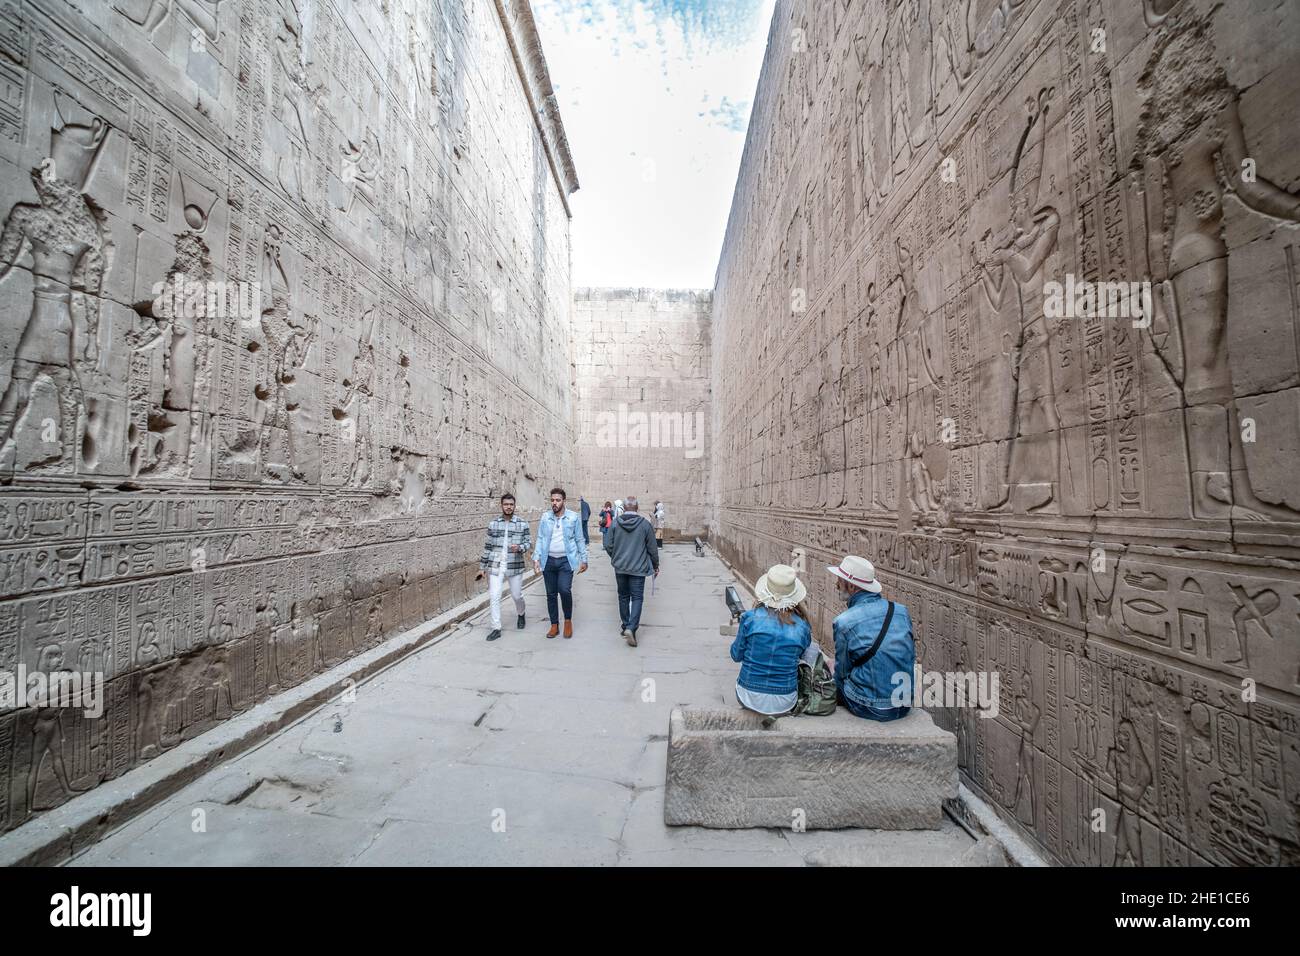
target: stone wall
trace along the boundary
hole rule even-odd
[[[940,721],[957,733],[966,780],[1057,859],[1071,864],[1300,863],[1300,486],[1294,476],[1300,442],[1300,326],[1296,308],[1300,165],[1293,114],[1300,7],[1285,3],[1107,0],[779,2],[717,278],[713,315],[717,536],[723,553],[751,575],[801,549],[821,641],[838,606],[824,565],[851,551],[875,560],[890,594],[911,607],[926,668],[1000,673],[999,716],[940,708]],[[1146,318],[1057,312],[1052,283],[1149,282]]]
[[[703,291],[631,289],[579,289],[575,291],[573,336],[577,402],[577,447],[578,489],[590,502],[595,516],[604,502],[637,495],[643,513],[649,515],[655,499],[665,502],[665,539],[706,534],[708,456],[710,449],[710,293]]]
[[[0,670],[102,672],[108,680],[104,715],[31,707],[0,712],[0,830],[119,774],[258,701],[478,593],[472,582],[484,524],[507,488],[534,514],[552,483],[574,477],[570,387],[568,195],[577,185],[527,4],[469,0],[204,0],[0,1],[0,198],[4,220],[0,270]]]

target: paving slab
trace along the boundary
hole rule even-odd
[[[356,686],[354,701],[337,698],[253,748],[207,773],[73,858],[72,865],[488,865],[757,866],[858,865],[885,862],[982,863],[990,854],[969,854],[976,842],[954,825],[930,833],[845,830],[820,835],[773,828],[728,830],[664,825],[670,713],[679,705],[714,707],[738,713],[733,694],[737,669],[715,629],[726,617],[719,582],[731,578],[712,554],[662,573],[647,621],[707,617],[705,627],[654,627],[642,647],[630,648],[618,636],[613,576],[603,552],[594,551],[592,571],[575,580],[580,631],[573,640],[545,640],[545,601],[540,582],[524,589],[529,627],[489,644],[486,610],[440,642],[410,655]],[[190,832],[195,809],[206,810],[207,834]]]

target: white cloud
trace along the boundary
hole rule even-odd
[[[774,0],[534,0],[534,11],[582,188],[572,197],[574,285],[711,288],[744,143],[745,130],[763,56]]]

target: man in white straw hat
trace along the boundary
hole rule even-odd
[[[775,565],[754,585],[758,606],[742,614],[736,637],[730,649],[731,658],[742,665],[736,686],[737,698],[742,707],[768,717],[786,715],[795,707],[798,697],[798,663],[802,658],[813,664],[819,650],[812,637],[806,609],[802,603],[806,595],[806,587],[791,566]]]
[[[863,557],[848,555],[835,567],[826,567],[837,579],[837,589],[848,608],[833,621],[836,661],[834,676],[840,699],[851,712],[862,718],[886,721],[901,718],[910,710],[910,706],[897,706],[893,698],[896,689],[903,685],[908,691],[904,699],[910,701],[915,659],[915,652],[910,615],[903,605],[883,599],[873,564]]]

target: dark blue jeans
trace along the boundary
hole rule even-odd
[[[841,690],[837,695],[840,703],[846,707],[851,713],[860,718],[881,721],[890,721],[902,718],[910,711],[910,707],[886,708],[882,709],[861,705],[848,698]]]
[[[547,603],[550,623],[557,626],[560,622],[558,605],[562,604],[565,620],[572,620],[572,594],[571,589],[573,572],[566,557],[548,557],[543,569],[543,574],[547,595]]]
[[[645,577],[641,575],[616,573],[620,615],[623,628],[634,631],[639,627],[643,601]]]

